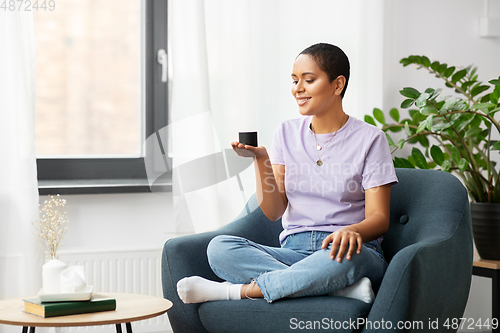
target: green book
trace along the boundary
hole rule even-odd
[[[106,296],[95,293],[89,301],[75,301],[53,302],[41,302],[39,298],[24,299],[24,312],[45,318],[69,315],[116,310],[116,300]]]

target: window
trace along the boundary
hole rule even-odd
[[[58,4],[53,12],[34,12],[36,50],[37,92],[35,126],[39,187],[40,194],[55,193],[67,193],[143,192],[149,190],[144,162],[144,142],[148,137],[167,125],[167,83],[162,74],[163,67],[158,61],[158,51],[167,49],[167,0],[123,1],[119,0],[89,1],[67,0]]]

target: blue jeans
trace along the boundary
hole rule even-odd
[[[321,250],[322,241],[331,232],[311,231],[289,235],[285,238],[281,247],[275,247],[265,246],[240,237],[223,235],[215,237],[208,245],[207,253],[210,266],[217,276],[232,283],[247,284],[255,280],[262,292],[265,299],[269,302],[286,297],[298,297],[328,294],[353,284],[365,276],[370,279],[375,290],[379,287],[386,269],[387,264],[382,254],[380,244],[377,240],[364,244],[360,254],[354,253],[351,260],[343,259],[341,263],[330,258],[331,243],[328,249]]]

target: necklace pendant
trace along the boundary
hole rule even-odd
[[[322,166],[323,165],[323,161],[320,159],[319,158],[316,162],[316,163],[318,166]]]
[[[316,146],[317,151],[320,151],[322,148],[320,144],[317,144],[317,148]]]

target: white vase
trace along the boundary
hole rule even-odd
[[[60,286],[61,284],[60,280],[61,272],[67,268],[67,265],[61,261],[57,259],[52,259],[43,265],[42,270],[43,292],[45,294],[55,294],[61,292]]]

